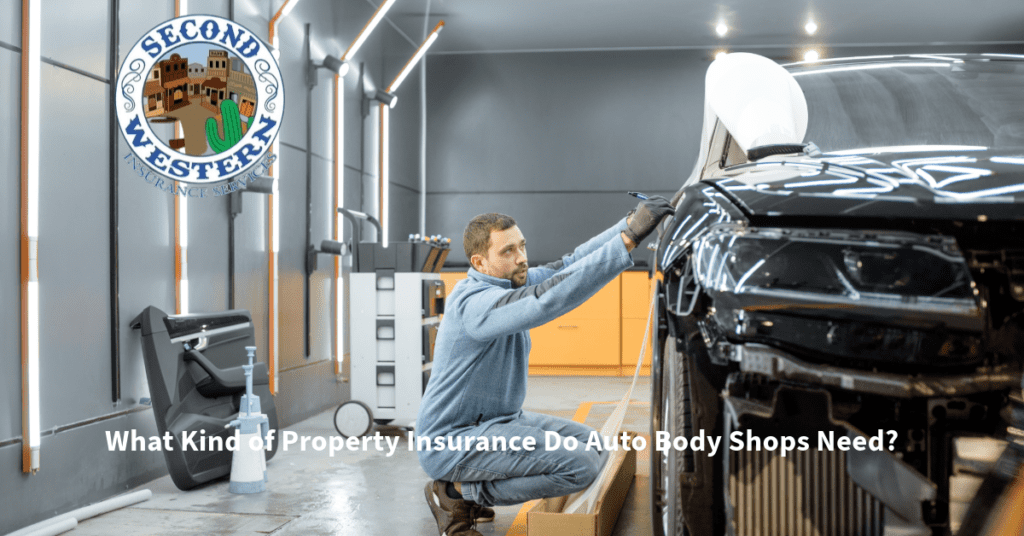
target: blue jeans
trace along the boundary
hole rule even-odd
[[[509,422],[492,424],[478,436],[489,438],[493,437],[520,438],[533,437],[537,445],[533,451],[514,450],[468,451],[453,470],[440,480],[460,482],[463,498],[485,506],[501,506],[519,504],[536,498],[557,497],[583,490],[596,479],[608,457],[606,452],[592,448],[588,450],[586,446],[594,429],[586,425],[558,417],[522,411],[521,417]],[[566,449],[562,440],[557,449],[545,450],[545,431],[555,432],[563,437],[575,437],[579,443],[576,449]]]

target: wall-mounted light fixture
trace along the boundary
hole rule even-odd
[[[22,0],[22,35],[21,136],[22,140],[21,163],[21,294],[22,323],[21,330],[22,378],[22,428],[23,472],[35,473],[40,467],[40,364],[40,336],[38,247],[39,233],[39,163],[41,86],[40,73],[41,45],[41,0]]]
[[[380,133],[379,156],[379,218],[381,225],[380,242],[384,248],[388,246],[389,219],[388,210],[389,197],[388,186],[388,178],[389,136],[388,131],[389,111],[396,101],[397,97],[392,97],[389,102],[382,101],[379,105]],[[404,80],[436,40],[445,23],[441,19],[388,87],[385,93],[393,96]]]
[[[348,62],[343,61],[338,58],[328,55],[324,59],[320,64],[310,61],[307,71],[307,85],[311,87],[317,85],[317,69],[322,68],[335,73],[337,75],[343,77],[348,73],[350,66]]]
[[[376,90],[371,94],[367,94],[368,99],[377,101],[381,103],[386,104],[389,108],[393,108],[397,103],[398,97],[392,93],[380,90]]]
[[[372,92],[364,94],[362,104],[362,115],[365,119],[370,114],[371,106],[375,103],[380,104],[392,108],[397,104],[398,97],[392,93],[391,93],[378,89]]]

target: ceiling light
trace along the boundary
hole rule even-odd
[[[813,35],[817,31],[818,27],[816,23],[812,20],[808,20],[808,21],[804,27],[805,30],[808,35]]]
[[[728,30],[728,28],[724,22],[719,22],[717,26],[716,27],[716,32],[718,36],[723,37],[727,34]]]
[[[819,53],[815,50],[811,49],[804,53],[804,61],[817,61],[819,58]]]
[[[727,52],[725,51],[719,51],[715,54],[715,58],[716,60],[721,58],[727,54]]]

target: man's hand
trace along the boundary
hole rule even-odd
[[[627,219],[627,229],[622,233],[625,239],[632,241],[634,247],[642,242],[658,225],[664,217],[673,214],[675,209],[666,198],[659,196],[654,196],[640,202],[631,217]],[[628,248],[630,243],[624,241]]]

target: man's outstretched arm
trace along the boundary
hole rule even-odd
[[[610,228],[579,246],[571,253],[564,255],[559,261],[528,269],[527,285],[538,284],[555,275],[590,254],[614,236],[621,235],[628,252],[636,247],[646,236],[652,232],[664,217],[673,213],[675,209],[668,200],[660,196],[654,196],[640,202],[632,213],[618,222]]]

